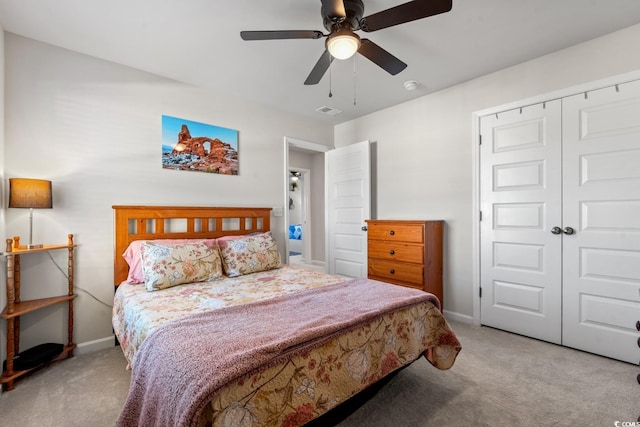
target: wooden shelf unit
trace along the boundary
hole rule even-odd
[[[7,349],[6,368],[0,377],[0,383],[5,391],[14,390],[14,381],[18,378],[55,361],[73,356],[73,350],[77,347],[73,342],[73,299],[75,299],[73,277],[74,270],[73,263],[74,248],[78,245],[73,243],[73,235],[69,233],[67,244],[55,245],[45,245],[41,247],[29,249],[25,246],[21,246],[19,237],[6,240],[6,250],[3,255],[7,257],[7,278],[6,282],[7,298],[7,304],[0,316],[7,320]],[[20,352],[19,346],[20,338],[20,317],[31,312],[60,303],[68,303],[68,341],[60,355],[52,361],[27,370],[14,370],[13,362],[14,356]],[[21,256],[63,249],[68,249],[68,293],[65,295],[22,301],[20,297],[21,282],[20,277],[20,260]]]

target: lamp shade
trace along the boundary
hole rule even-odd
[[[52,185],[51,181],[37,179],[21,178],[10,178],[9,204],[8,208],[52,208]]]

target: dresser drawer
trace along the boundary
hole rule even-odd
[[[422,285],[424,276],[423,270],[423,266],[417,264],[399,263],[391,261],[385,261],[369,258],[368,263],[368,273],[370,277],[375,276],[388,279],[395,281],[399,281],[411,283],[417,285]]]
[[[368,256],[371,258],[375,258],[385,260],[392,260],[419,264],[423,264],[424,260],[424,247],[421,245],[409,244],[397,242],[390,242],[370,240],[368,242]]]
[[[396,241],[415,243],[423,243],[424,239],[424,226],[421,224],[398,224],[375,222],[372,221],[368,223],[368,238],[373,240]]]
[[[442,249],[444,220],[403,220],[373,219],[366,221],[368,229],[367,237],[368,259],[368,277],[377,280],[394,284],[423,290],[435,294],[443,304],[442,279]]]

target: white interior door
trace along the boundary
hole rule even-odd
[[[481,255],[480,259],[481,317],[482,324],[556,343],[561,343],[561,266],[562,234],[552,234],[552,228],[561,225],[561,102],[557,100],[481,118],[480,179],[480,192],[482,216],[480,228]]]
[[[637,332],[634,326],[640,315],[640,81],[622,85],[565,98],[563,102],[563,120],[564,226],[575,228],[575,234],[564,236],[564,264],[563,285],[564,291],[563,344],[569,346],[633,363],[638,363]]]
[[[325,163],[326,199],[327,251],[328,273],[351,277],[367,277],[367,243],[366,232],[361,229],[366,225],[365,220],[370,218],[370,144],[368,140],[359,143],[325,152]]]

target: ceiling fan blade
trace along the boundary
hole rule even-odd
[[[331,18],[346,18],[346,11],[343,0],[321,0],[322,5],[322,9],[325,15]]]
[[[361,29],[366,32],[371,32],[408,22],[447,12],[452,9],[452,0],[414,0],[371,15],[363,18],[360,23]]]
[[[396,75],[405,69],[408,65],[403,62],[370,40],[366,39],[362,39],[360,48],[359,48],[358,52],[392,75]]]
[[[330,65],[333,59],[328,50],[325,50],[305,81],[304,84],[307,85],[313,85],[318,84],[326,72]]]
[[[281,31],[241,31],[240,35],[243,40],[251,41],[254,40],[266,40],[289,39],[317,39],[323,37],[323,33],[319,31],[306,30],[283,30]]]

